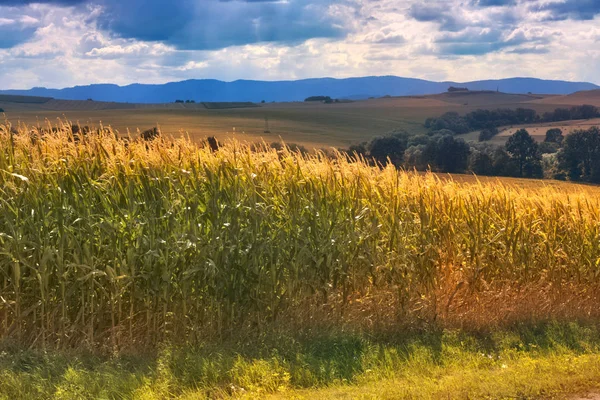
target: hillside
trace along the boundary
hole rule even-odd
[[[589,83],[543,80],[531,78],[517,78],[459,83],[455,82],[436,82],[418,79],[389,76],[339,79],[327,78],[309,79],[294,81],[261,81],[239,80],[232,82],[204,79],[153,85],[149,84],[135,84],[124,86],[108,84],[99,84],[59,89],[35,88],[28,90],[5,90],[0,92],[6,94],[39,96],[70,100],[84,100],[91,99],[108,102],[149,103],[168,103],[180,99],[192,99],[203,102],[267,102],[302,101],[309,96],[325,95],[335,98],[358,100],[388,95],[393,96],[412,96],[427,95],[445,92],[449,86],[459,86],[474,90],[500,91],[519,94],[540,93],[564,95],[584,90],[600,89],[597,85]]]
[[[581,91],[568,95],[558,96],[554,96],[537,100],[534,102],[541,104],[554,104],[567,105],[571,106],[573,105],[590,104],[595,106],[600,107],[600,89],[595,89],[597,90]]]
[[[445,93],[422,96],[389,97],[335,104],[325,104],[317,102],[296,102],[257,104],[249,108],[247,103],[198,103],[192,104],[170,103],[149,104],[145,103],[123,103],[76,100],[45,99],[45,103],[25,102],[25,97],[0,97],[0,108],[4,109],[10,122],[16,125],[20,122],[32,125],[44,124],[46,120],[56,124],[57,120],[66,118],[84,125],[109,125],[121,132],[144,130],[159,125],[163,132],[175,135],[187,132],[193,140],[215,135],[220,141],[232,136],[233,131],[238,139],[254,142],[264,140],[268,142],[283,140],[289,143],[299,143],[311,148],[334,147],[347,147],[393,131],[402,130],[416,134],[425,133],[424,121],[431,117],[438,117],[449,111],[467,113],[480,108],[531,108],[542,114],[563,106],[559,101],[574,101],[580,94],[570,96],[514,94],[491,91]],[[265,133],[265,118],[269,119],[269,133]],[[590,100],[590,94],[584,94],[582,100]],[[504,137],[499,135],[497,140],[505,141]],[[6,102],[12,98],[20,102]]]

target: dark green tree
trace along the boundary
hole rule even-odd
[[[439,170],[443,172],[453,173],[466,171],[467,170],[470,151],[470,146],[462,139],[456,139],[455,137],[448,135],[440,137],[437,141],[437,145],[436,164]]]
[[[482,130],[479,135],[478,139],[480,142],[487,141],[491,139],[499,133],[498,129],[495,127],[490,127]]]
[[[550,143],[554,143],[561,144],[564,138],[562,130],[558,128],[551,128],[553,129],[549,129],[546,133],[545,142]]]
[[[543,174],[541,161],[541,157],[537,143],[525,129],[520,129],[508,139],[505,148],[508,153],[518,166],[519,176],[522,177],[541,177]]]
[[[399,137],[395,136],[386,136],[373,139],[368,145],[369,156],[373,158],[376,162],[385,165],[388,163],[388,158],[392,164],[398,167],[402,165],[403,161],[404,153],[406,149],[406,141]]]
[[[494,171],[493,160],[491,156],[487,152],[475,150],[472,154],[469,161],[469,168],[474,174],[479,175],[494,175]]]
[[[586,181],[596,183],[600,183],[600,131],[597,127],[593,127],[587,130],[579,130],[572,133],[565,138],[562,149],[559,153],[558,157],[560,170],[564,171],[571,180],[578,181]]]

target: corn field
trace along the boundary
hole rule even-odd
[[[413,300],[434,297],[441,287],[451,287],[450,300],[463,287],[471,295],[504,287],[519,288],[542,282],[557,292],[571,284],[597,291],[600,275],[600,190],[587,186],[459,179],[373,167],[368,162],[318,153],[306,155],[230,142],[217,151],[186,139],[122,140],[106,129],[75,138],[66,123],[44,134],[32,128],[0,125],[0,338],[35,345],[73,346],[83,344],[150,343],[196,337],[246,324],[261,326],[280,320],[293,308],[332,303],[344,305],[381,290],[393,297],[398,317]]]

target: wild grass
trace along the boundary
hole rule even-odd
[[[600,378],[600,334],[594,325],[560,324],[553,323],[515,327],[490,333],[469,334],[450,330],[376,338],[357,335],[323,335],[299,340],[290,336],[273,337],[248,344],[228,343],[217,346],[205,345],[193,348],[165,347],[151,354],[124,354],[112,357],[81,353],[29,351],[10,349],[0,352],[0,398],[13,399],[179,399],[232,398],[405,399],[539,399],[562,398],[575,393],[597,389]]]
[[[7,124],[0,127],[0,337],[7,341],[45,348],[85,347],[113,351],[126,348],[154,348],[161,343],[196,343],[243,332],[296,331],[336,327],[350,331],[382,332],[425,326],[481,328],[552,319],[581,320],[599,317],[600,205],[597,188],[571,185],[553,186],[471,181],[467,182],[371,166],[365,162],[320,153],[304,155],[286,150],[260,149],[232,141],[216,152],[185,139],[123,140],[103,128],[98,133],[74,138],[66,124],[44,135],[21,125],[16,135]]]

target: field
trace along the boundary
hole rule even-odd
[[[373,99],[348,103],[331,104],[311,103],[272,103],[250,108],[208,108],[201,104],[133,104],[84,101],[50,100],[42,104],[9,102],[10,98],[0,99],[0,107],[6,111],[7,118],[15,125],[20,121],[30,125],[43,125],[47,119],[52,123],[65,118],[83,125],[109,125],[124,135],[128,129],[133,133],[159,125],[163,132],[178,136],[187,132],[193,140],[200,140],[208,136],[215,136],[222,141],[234,137],[242,141],[279,141],[281,137],[285,142],[302,144],[310,148],[346,147],[395,130],[405,130],[415,134],[427,132],[422,123],[429,117],[437,117],[448,111],[464,113],[480,108],[532,108],[541,113],[570,104],[591,104],[600,105],[600,92],[584,92],[568,96],[517,95],[491,92],[476,92],[472,93],[448,93],[430,96]],[[265,117],[269,120],[269,133],[265,133]],[[467,139],[477,139],[477,133],[466,135]],[[494,140],[502,142],[506,139],[501,135]],[[537,126],[538,130],[541,136],[543,127]]]
[[[600,125],[600,119],[592,119],[588,120],[578,120],[558,122],[529,124],[499,128],[500,133],[488,142],[496,144],[503,145],[510,136],[520,129],[526,129],[533,138],[538,142],[543,142],[546,136],[546,132],[550,129],[558,128],[562,130],[563,135],[567,135],[576,130],[586,130],[594,126],[599,127]],[[468,141],[478,141],[480,131],[476,131],[470,133],[458,136]]]
[[[600,188],[569,183],[422,174],[372,167],[365,162],[320,153],[308,155],[248,146],[233,140],[215,152],[196,139],[123,140],[111,131],[74,138],[67,127],[41,136],[0,126],[0,396],[7,398],[195,398],[233,397],[352,398],[548,398],[594,389],[600,380],[600,279]],[[313,105],[316,115],[325,105]]]

